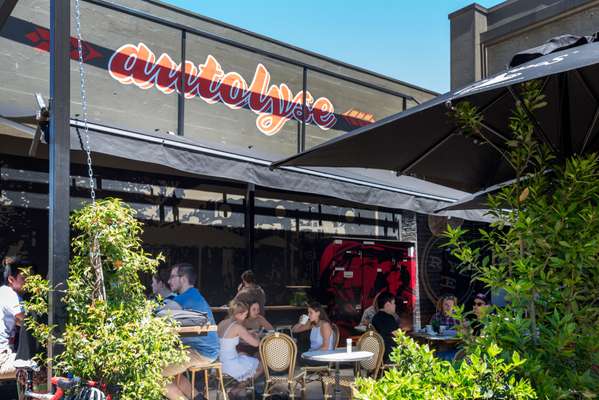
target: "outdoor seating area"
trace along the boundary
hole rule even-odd
[[[333,2],[257,4],[243,0],[233,6],[245,25],[217,14],[229,6],[219,1],[151,0],[0,0],[0,400],[223,400],[259,399],[588,400],[599,399],[599,37],[599,4],[594,0],[482,0],[478,3],[391,2],[374,0],[365,7],[341,7]],[[387,71],[410,71],[410,82],[313,51],[326,47],[364,58],[362,65],[387,65]],[[294,45],[249,29],[253,20],[285,39],[297,35]],[[295,30],[295,21],[307,21],[310,30]]]
[[[355,377],[378,377],[383,368],[384,357],[391,351],[386,351],[385,345],[391,341],[393,332],[381,332],[388,337],[385,342],[374,326],[359,334],[355,343],[350,336],[341,344],[341,333],[336,324],[331,323],[324,306],[317,303],[311,303],[303,308],[308,312],[301,315],[295,325],[273,325],[260,312],[260,304],[264,304],[266,295],[250,270],[242,274],[237,294],[227,307],[219,307],[228,311],[228,318],[221,319],[216,327],[214,318],[210,312],[205,326],[181,326],[177,331],[184,341],[191,336],[204,336],[216,332],[220,339],[220,352],[217,361],[190,366],[176,377],[177,387],[184,388],[180,379],[188,379],[191,385],[190,396],[194,399],[199,387],[203,387],[204,397],[209,398],[211,391],[226,398],[268,397],[285,392],[291,398],[299,396],[303,398],[339,398],[352,395],[351,388]],[[152,288],[155,295],[164,301],[160,314],[171,313],[174,318],[184,323],[177,313],[180,304],[184,301],[182,296],[202,296],[187,284],[187,264],[178,264],[171,267],[162,267],[153,278]],[[387,293],[383,292],[375,298],[381,303],[377,309],[395,316],[395,298]],[[377,311],[373,319],[375,324],[380,316]],[[196,379],[196,374],[203,374],[203,381]],[[200,354],[203,348],[195,347]],[[210,308],[195,311],[206,312]],[[208,379],[214,373],[214,380]]]
[[[396,322],[392,331],[377,332],[376,325],[381,317],[379,311],[394,317],[395,313],[395,298],[384,292],[375,297],[379,303],[372,319],[375,325],[369,324],[364,331],[357,329],[357,335],[347,337],[341,347],[341,334],[336,324],[330,324],[324,308],[315,302],[306,306],[307,314],[303,314],[296,325],[272,325],[259,313],[258,300],[265,297],[262,288],[257,285],[251,272],[247,270],[243,275],[237,298],[245,298],[249,303],[243,303],[233,300],[228,307],[220,307],[228,311],[229,317],[219,322],[219,330],[214,324],[207,327],[178,327],[179,333],[195,331],[200,336],[217,329],[221,338],[221,352],[220,361],[197,367],[193,366],[187,369],[187,374],[191,376],[191,397],[194,398],[199,382],[195,377],[196,373],[203,373],[203,391],[206,398],[219,394],[228,398],[266,398],[284,393],[291,398],[341,398],[352,397],[352,388],[356,377],[370,377],[376,379],[395,366],[388,358],[391,349],[386,348],[399,326]],[[406,332],[414,339],[436,349],[440,358],[445,357],[448,349],[452,356],[456,355],[462,339],[456,333],[457,325],[445,330],[446,325],[440,325],[435,332],[429,324],[426,330]],[[251,325],[258,328],[237,330],[236,349],[232,358],[222,348],[234,324]],[[261,365],[260,369],[251,369],[252,373],[235,376],[233,372],[227,373],[227,368],[237,372],[240,365],[251,365],[250,359],[254,360],[254,366]],[[432,323],[438,318],[444,318],[448,322],[453,309],[453,303],[443,311],[444,301],[440,301],[439,317],[433,316]],[[210,373],[215,373],[212,388],[209,380]],[[155,276],[154,287],[160,286],[156,283],[161,271]],[[309,338],[309,347],[302,351],[297,349],[306,346]],[[255,297],[243,292],[249,288]],[[331,337],[326,338],[329,324]],[[257,325],[251,322],[259,319],[261,323]],[[248,304],[256,304],[254,310]],[[232,369],[231,363],[235,363],[236,367]],[[302,326],[310,326],[308,331]],[[167,298],[172,296],[166,291]],[[177,303],[177,296],[172,299]]]

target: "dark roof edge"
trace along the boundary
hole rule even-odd
[[[567,2],[559,2],[551,5],[536,12],[526,14],[519,18],[497,26],[490,26],[488,30],[481,33],[480,40],[486,45],[492,44],[496,41],[500,41],[514,35],[532,28],[537,24],[542,22],[566,17],[572,13],[580,11],[598,4],[597,0],[570,0]],[[592,31],[587,34],[592,34]]]
[[[469,5],[455,11],[449,14],[448,15],[448,19],[451,19],[469,11],[473,10],[478,11],[482,13],[487,14],[489,10],[485,7],[477,3],[473,3]]]
[[[142,1],[164,8],[223,27],[240,33],[284,47],[322,60],[330,63],[378,78],[382,79],[436,96],[438,96],[440,93],[379,73],[373,71],[365,68],[356,66],[330,57],[286,43],[267,36],[256,33],[224,22],[219,20],[204,16],[188,10],[179,7],[164,3],[158,0],[142,0]]]
[[[506,0],[502,2],[497,4],[496,5],[489,8],[489,12],[493,12],[497,10],[505,7],[508,6],[513,3],[520,1],[521,0]]]

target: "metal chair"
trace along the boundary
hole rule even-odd
[[[263,338],[260,343],[259,349],[264,371],[265,379],[265,384],[263,396],[264,399],[272,395],[271,391],[278,384],[286,385],[291,399],[295,398],[295,390],[297,385],[303,382],[303,378],[304,372],[294,376],[297,353],[297,347],[292,338],[279,332],[276,332]],[[301,396],[304,397],[304,388],[302,385],[301,390]],[[272,373],[283,373],[283,375],[275,375]]]
[[[373,353],[373,357],[371,359],[358,362],[356,366],[355,376],[368,376],[376,378],[378,374],[383,361],[384,351],[384,342],[382,338],[377,332],[370,330],[363,334],[360,338],[357,344],[358,351],[368,351]],[[333,397],[329,392],[330,387],[335,384],[335,376],[323,376],[324,392],[324,398],[327,399]],[[353,394],[351,388],[356,377],[346,376],[341,376],[339,382],[339,386],[350,388],[350,398],[353,398]]]

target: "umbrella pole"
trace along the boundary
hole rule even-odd
[[[69,227],[70,165],[70,24],[70,1],[52,0],[50,4],[50,127],[49,154],[49,242],[48,275],[49,281],[54,290],[50,290],[48,324],[56,326],[55,335],[59,336],[64,330],[66,322],[66,308],[62,300],[68,273],[70,233]],[[48,355],[49,361],[61,352],[62,348],[54,342],[48,344]],[[52,376],[52,361],[48,365],[48,379]]]
[[[560,128],[561,154],[565,162],[568,157],[572,155],[572,147],[570,117],[569,88],[569,81],[568,73],[564,73],[559,76],[560,109],[561,123]]]

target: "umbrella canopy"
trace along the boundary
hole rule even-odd
[[[502,146],[511,135],[508,125],[511,113],[519,99],[518,84],[540,78],[548,106],[534,111],[535,132],[539,140],[549,145],[559,156],[566,157],[572,154],[599,150],[597,129],[599,114],[599,42],[588,42],[593,39],[586,38],[579,43],[588,43],[542,56],[460,89],[450,92],[403,112],[358,129],[289,158],[273,163],[272,168],[283,165],[303,166],[359,167],[390,170],[472,193],[514,178],[514,172],[510,165],[493,147],[471,136],[465,136],[449,113],[448,106],[467,100],[479,109],[483,116],[483,134],[498,146]],[[566,47],[575,45],[570,42]]]
[[[435,211],[436,214],[443,211],[462,210],[484,210],[488,208],[487,201],[489,195],[495,195],[504,188],[516,183],[516,179],[513,179],[506,182],[494,185],[490,187],[465,197],[456,202],[449,205],[439,207]]]

